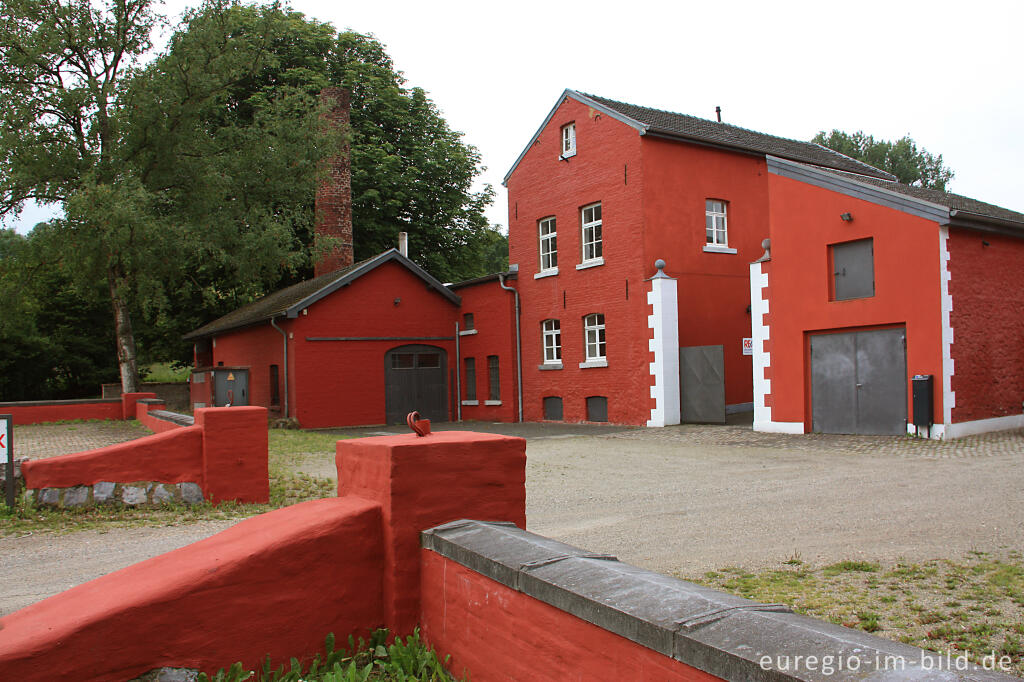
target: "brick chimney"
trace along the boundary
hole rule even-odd
[[[322,237],[326,236],[337,240],[332,248],[321,256],[315,266],[315,277],[350,265],[354,263],[353,246],[350,155],[347,142],[340,154],[326,161],[326,173],[317,189],[315,209],[315,243],[319,243]],[[349,125],[350,94],[347,89],[335,87],[327,87],[320,92],[320,100],[325,110],[324,119],[326,126],[344,129]]]

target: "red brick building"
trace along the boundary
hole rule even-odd
[[[504,180],[508,188],[510,272],[444,286],[395,249],[359,264],[351,264],[351,228],[347,200],[347,165],[337,165],[334,183],[345,187],[318,193],[318,229],[333,235],[341,250],[316,278],[267,297],[189,334],[197,341],[194,404],[248,403],[268,406],[308,427],[393,423],[415,408],[432,419],[598,421],[659,426],[687,421],[722,422],[729,411],[755,410],[755,428],[781,431],[902,432],[913,415],[911,376],[933,375],[933,437],[1019,426],[1024,389],[1024,327],[1016,311],[1024,301],[1024,215],[953,195],[897,185],[891,175],[815,144],[784,139],[717,122],[641,107],[565,90]],[[888,348],[876,372],[886,380],[865,379],[871,362],[856,363],[871,347]]]

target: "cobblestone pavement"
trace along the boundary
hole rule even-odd
[[[707,426],[690,424],[663,428],[622,431],[608,434],[609,438],[636,440],[654,443],[671,443],[692,446],[722,446],[778,449],[791,451],[814,452],[828,451],[909,457],[942,458],[979,457],[994,456],[1024,452],[1024,429],[994,432],[947,441],[938,441],[907,436],[862,436],[827,434],[803,434],[797,435],[755,432],[747,425]]]
[[[14,427],[14,450],[16,458],[38,459],[89,450],[143,437],[152,433],[149,429],[134,421],[114,421],[110,420],[63,424],[21,425]]]

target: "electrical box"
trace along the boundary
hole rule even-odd
[[[933,424],[933,387],[934,379],[933,375],[914,375],[912,379],[912,391],[913,423],[916,428],[925,427],[930,429]]]

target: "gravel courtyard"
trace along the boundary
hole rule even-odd
[[[626,562],[685,577],[733,564],[751,568],[776,565],[792,557],[817,565],[848,559],[882,561],[958,558],[973,550],[995,551],[1024,545],[1024,429],[939,443],[908,438],[758,434],[747,425],[670,427],[656,430],[591,426],[464,424],[457,427],[523,435],[528,441],[528,529],[593,551],[613,553]],[[0,591],[0,615],[63,589],[222,530],[230,522],[205,522],[186,526],[0,537],[0,567],[8,577]],[[56,427],[18,427],[19,455],[46,456],[72,444],[94,446],[135,436],[103,424],[77,424],[67,433],[47,433]],[[333,454],[325,453],[302,464],[307,472],[333,476]],[[382,429],[348,430],[346,435],[376,435]]]

